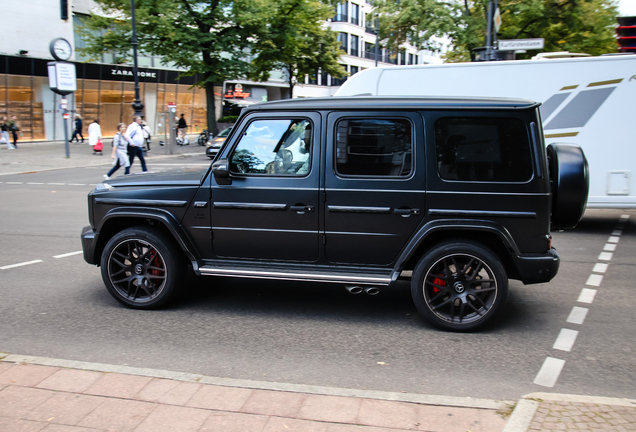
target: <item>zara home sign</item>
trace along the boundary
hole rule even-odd
[[[111,75],[126,76],[134,76],[132,71],[131,70],[119,69],[111,69]],[[156,78],[156,72],[146,72],[138,71],[138,77]]]

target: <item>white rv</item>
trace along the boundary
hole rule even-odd
[[[334,96],[391,95],[414,96],[480,96],[524,98],[542,102],[541,113],[546,142],[565,142],[577,144],[582,147],[588,159],[590,170],[590,185],[588,208],[636,208],[636,185],[632,185],[632,174],[636,173],[636,55],[611,56],[490,62],[392,67],[368,69],[350,77]]]

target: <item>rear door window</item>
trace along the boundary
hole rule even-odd
[[[525,182],[530,180],[533,174],[530,146],[527,128],[522,120],[509,118],[447,118],[438,119],[435,124],[435,135],[438,175],[445,180],[484,182]]]

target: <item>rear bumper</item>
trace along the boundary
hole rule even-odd
[[[555,277],[558,272],[560,264],[560,258],[555,248],[551,248],[546,254],[526,256],[528,255],[513,257],[519,273],[519,279],[525,284],[543,283],[548,282]]]
[[[84,258],[86,262],[90,264],[97,265],[98,263],[95,258],[95,248],[97,236],[97,233],[93,230],[91,226],[87,226],[82,229],[81,236],[81,240]]]

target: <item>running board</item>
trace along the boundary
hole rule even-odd
[[[216,266],[207,265],[199,267],[199,271],[201,275],[234,277],[260,279],[290,280],[297,281],[339,283],[381,286],[388,286],[391,282],[391,272],[388,271],[382,274],[372,275],[368,273],[336,272],[306,272],[286,270],[276,270],[261,268]]]

